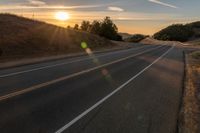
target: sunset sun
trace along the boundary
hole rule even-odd
[[[61,12],[57,12],[55,15],[55,17],[57,20],[64,21],[68,20],[70,17],[69,13],[60,11]]]

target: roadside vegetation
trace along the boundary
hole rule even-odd
[[[200,22],[192,22],[194,23],[184,24],[186,25],[182,24],[174,24],[169,26],[154,34],[153,36],[155,39],[167,41],[179,41],[183,42],[187,41],[191,39],[193,40],[197,38],[200,38]]]
[[[185,84],[183,102],[180,118],[179,133],[199,133],[200,129],[200,120],[199,122],[200,116],[200,74],[200,51],[196,51],[194,52],[188,52],[186,55],[186,69]]]
[[[110,40],[121,41],[122,41],[122,36],[118,33],[118,29],[116,25],[113,22],[110,17],[106,17],[101,21],[95,20],[92,22],[83,20],[80,26],[77,24],[74,25],[73,29],[82,31],[89,32],[89,33],[98,35],[102,37],[104,37]],[[69,25],[68,28],[71,28]]]
[[[192,58],[199,60],[200,60],[200,51],[195,51],[197,52],[194,52],[191,54]]]
[[[140,34],[136,34],[134,35],[133,35],[125,39],[126,42],[132,42],[136,43],[141,41],[146,38],[150,36]]]

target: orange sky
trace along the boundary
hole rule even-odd
[[[200,10],[199,6],[200,2],[199,0],[183,0],[179,1],[165,0],[125,0],[121,1],[111,0],[103,0],[99,1],[93,0],[69,0],[65,1],[61,0],[17,0],[2,0],[0,3],[0,13],[11,13],[30,18],[33,18],[34,13],[34,19],[43,21],[65,27],[69,25],[80,24],[82,20],[87,20],[91,21],[96,20],[102,20],[106,16],[110,16],[116,24],[118,26],[119,32],[125,32],[133,34],[138,33],[151,35],[163,28],[171,24],[178,23],[188,23],[194,21],[200,20],[199,12]],[[58,11],[63,11],[70,14],[70,19],[65,21],[56,20],[55,15]]]

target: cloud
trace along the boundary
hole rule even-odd
[[[113,11],[123,12],[125,10],[119,7],[108,7],[108,10]]]
[[[29,5],[34,6],[43,6],[47,4],[43,1],[35,0],[28,0],[29,4]]]
[[[28,4],[30,5],[24,4],[20,4],[22,5],[15,5],[1,6],[0,4],[0,10],[13,10],[28,9],[32,9],[30,10],[38,9],[42,9],[46,10],[51,9],[56,9],[54,10],[59,9],[64,9],[62,10],[67,9],[84,9],[91,8],[100,7],[103,5],[85,5],[69,6],[64,6],[54,5],[56,6],[51,5],[39,4],[41,5],[36,4],[38,5],[32,5]]]
[[[162,2],[158,0],[149,0],[147,1],[151,2],[165,6],[173,8],[179,8],[177,6],[166,3]]]

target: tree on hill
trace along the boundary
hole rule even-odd
[[[79,25],[77,24],[75,24],[74,27],[75,30],[78,30],[79,29]]]
[[[102,21],[100,21],[94,20],[90,25],[90,22],[88,21],[83,21],[81,25],[81,30],[90,32],[90,33],[99,35],[100,36],[104,37],[111,40],[122,41],[122,37],[118,34],[118,29],[117,27],[110,18],[111,17],[104,17],[106,18]]]
[[[189,26],[192,28],[200,28],[200,21],[196,21],[198,22],[194,22],[192,23],[186,25]]]
[[[111,17],[105,17],[105,18],[102,23],[101,25],[101,29],[100,36],[102,36],[112,40],[116,40],[118,37],[117,38],[118,32],[118,28],[117,27],[110,18]]]
[[[154,34],[154,38],[160,40],[178,41],[186,41],[191,37],[193,36],[193,31],[191,27],[186,25],[179,24],[175,24],[173,25],[172,25]]]
[[[89,21],[82,21],[80,28],[80,29],[84,31],[88,31],[91,26]]]
[[[100,35],[101,31],[101,22],[94,20],[91,25],[90,30],[89,28],[89,32],[95,34]]]
[[[149,36],[145,35],[139,34],[134,34],[136,35],[133,35],[130,37],[126,39],[125,40],[125,41],[132,42],[138,42],[146,38],[147,37]]]

